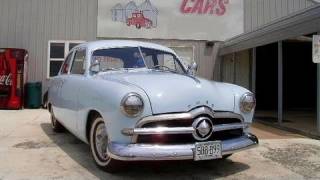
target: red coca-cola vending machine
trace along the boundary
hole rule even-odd
[[[25,49],[4,48],[0,48],[0,109],[22,109],[24,102],[24,86],[26,82],[27,78],[27,65],[28,53]]]

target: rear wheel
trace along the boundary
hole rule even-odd
[[[107,151],[108,141],[108,137],[104,121],[101,116],[96,116],[98,117],[95,117],[92,123],[90,131],[90,144],[91,152],[97,166],[105,171],[110,172],[114,172],[120,169],[120,162],[115,160],[108,156]]]
[[[64,131],[64,127],[63,126],[56,118],[53,112],[52,106],[50,109],[51,119],[51,125],[54,132],[59,132],[57,133],[62,132]]]

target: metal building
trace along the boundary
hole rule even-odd
[[[260,0],[256,1],[250,0],[245,0],[244,3],[245,20],[244,25],[245,32],[239,35],[229,39],[224,42],[219,52],[221,59],[219,66],[214,68],[220,69],[220,80],[240,84],[244,82],[250,89],[256,93],[257,99],[257,109],[256,118],[264,122],[285,128],[296,130],[307,135],[320,137],[319,98],[319,71],[316,64],[312,63],[312,36],[320,32],[320,7],[317,1],[309,0]]]
[[[320,32],[320,7],[316,0],[228,0],[219,6],[209,3],[212,1],[192,0],[179,0],[175,1],[167,0],[160,1],[152,0],[46,0],[0,0],[0,47],[11,47],[28,49],[29,54],[28,81],[42,81],[44,93],[49,79],[57,73],[68,51],[73,47],[81,42],[99,39],[133,39],[158,43],[171,47],[187,62],[195,61],[199,64],[198,75],[206,78],[239,84],[257,93],[258,101],[262,102],[267,99],[265,103],[258,105],[258,109],[265,113],[272,113],[269,117],[274,117],[277,124],[286,124],[287,117],[291,115],[285,111],[291,108],[312,110],[311,120],[320,111],[316,104],[320,102],[320,97],[314,92],[304,94],[312,94],[305,100],[298,100],[303,106],[291,107],[295,102],[287,101],[297,95],[300,89],[312,90],[313,86],[319,86],[319,79],[317,75],[316,65],[304,63],[301,67],[309,68],[312,70],[299,70],[301,74],[313,74],[308,76],[300,76],[310,80],[311,87],[303,88],[301,86],[293,87],[294,82],[289,81],[288,89],[286,85],[288,73],[292,77],[296,74],[292,70],[299,67],[299,62],[311,62],[309,52],[312,35]],[[143,4],[149,4],[145,8],[152,7],[151,11],[158,10],[152,14],[152,19],[156,21],[150,29],[135,27],[123,19],[123,13],[120,18],[115,12],[114,6],[119,10],[129,4],[134,4],[138,7]],[[287,59],[297,59],[298,55],[290,56],[291,52],[302,52],[307,57],[295,61],[290,66]],[[320,119],[318,123],[312,121],[311,126],[315,127],[315,135],[320,129]],[[269,94],[263,94],[265,89],[272,87]],[[264,97],[276,97],[276,99],[270,100]],[[312,102],[309,107],[308,101]]]

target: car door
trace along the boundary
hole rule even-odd
[[[49,101],[52,105],[53,111],[56,118],[63,124],[65,124],[64,121],[66,120],[65,113],[65,105],[63,93],[61,92],[63,85],[65,81],[66,76],[68,76],[72,58],[73,56],[73,52],[70,52],[67,56],[64,62],[61,67],[59,72],[57,76],[53,77],[50,81],[49,96]]]
[[[70,72],[66,78],[65,76],[65,80],[62,88],[61,91],[63,95],[66,109],[65,113],[68,118],[66,126],[70,127],[70,131],[77,135],[77,125],[79,117],[78,118],[79,103],[79,99],[78,93],[79,95],[79,89],[83,83],[85,83],[84,77],[85,69],[85,62],[86,52],[85,48],[79,48],[75,50],[73,58],[71,65]],[[86,97],[81,97],[84,98]]]

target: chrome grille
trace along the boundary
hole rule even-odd
[[[191,135],[193,134],[153,134],[151,135],[138,135],[137,138],[137,143],[158,144],[182,144],[199,142],[199,140],[197,140]],[[194,119],[187,119],[185,120],[169,120],[153,122],[148,123],[143,125],[141,128],[145,128],[168,127],[190,127],[194,121]],[[226,140],[239,137],[243,135],[243,129],[233,129],[231,130],[222,131],[218,132],[214,132],[211,136],[207,141],[224,140]],[[233,118],[219,118],[215,119],[210,118],[214,126],[215,125],[219,125],[236,123],[240,123],[243,122],[239,119]],[[207,115],[205,115],[201,115],[198,117],[203,117]]]

